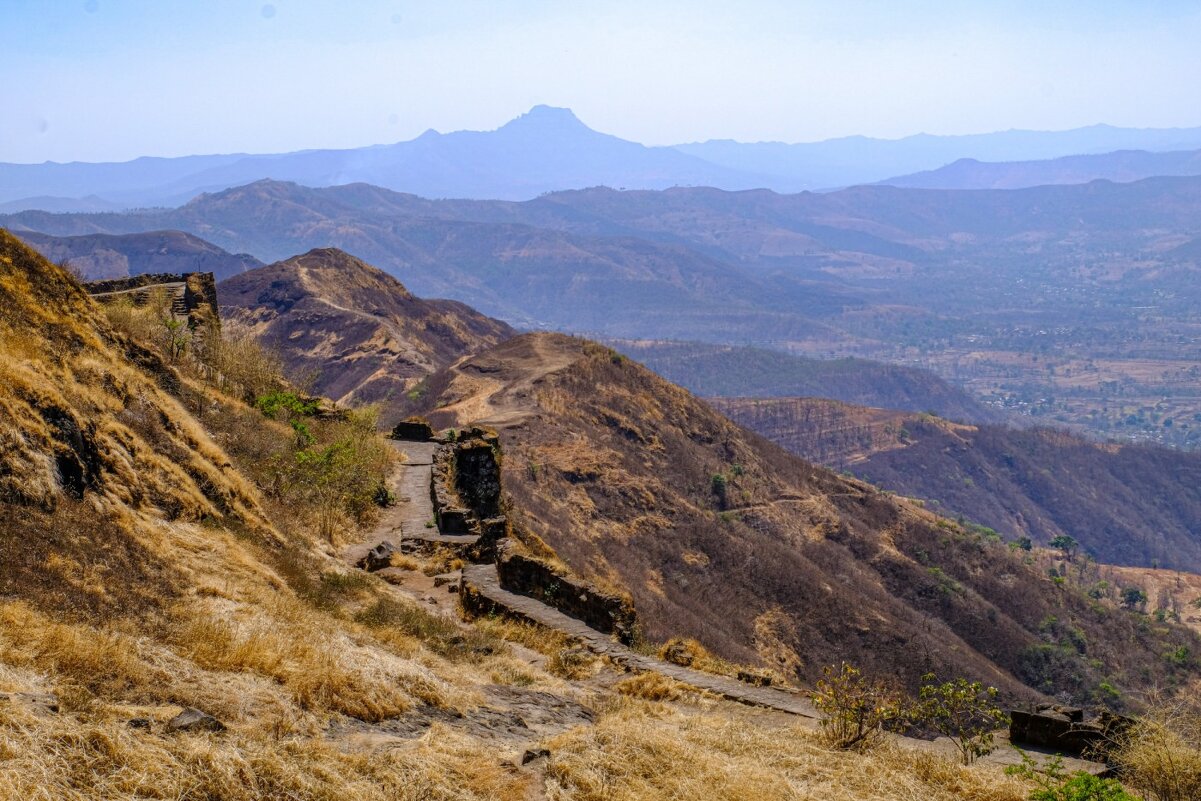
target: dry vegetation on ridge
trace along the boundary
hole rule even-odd
[[[860,755],[823,748],[815,732],[769,714],[683,693],[672,703],[643,701],[643,696],[675,697],[677,691],[639,677],[621,682],[616,693],[589,679],[605,666],[590,664],[577,681],[553,662],[566,643],[490,619],[471,629],[428,612],[376,578],[350,571],[331,557],[335,545],[320,533],[314,498],[290,485],[285,465],[301,450],[337,440],[345,429],[302,418],[314,441],[301,446],[299,429],[247,405],[228,362],[222,376],[167,364],[151,349],[117,332],[67,274],[31,254],[0,230],[0,556],[0,801],[179,799],[564,799],[968,799],[1014,801],[1028,797],[1029,784],[985,765],[964,769],[940,757],[885,748]],[[498,685],[554,694],[587,703],[595,719],[543,739],[551,754],[541,767],[520,768],[507,759],[511,743],[464,724]],[[356,739],[343,733],[425,711],[446,713],[421,736]],[[165,722],[185,705],[211,712],[229,727],[222,733],[168,733]],[[266,363],[248,343],[233,343],[229,358],[251,359],[249,374],[263,375]],[[521,641],[539,645],[553,658],[533,664],[516,656]],[[359,522],[348,507],[334,538],[354,538]]]

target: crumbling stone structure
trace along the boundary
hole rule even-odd
[[[1104,756],[1107,745],[1113,741],[1115,736],[1131,726],[1134,720],[1103,711],[1096,719],[1085,721],[1083,709],[1054,705],[1042,705],[1033,710],[1010,710],[1010,741],[1016,745],[1024,744],[1047,749],[1067,756],[1081,756],[1092,759]]]
[[[201,330],[209,326],[220,326],[220,321],[215,276],[210,272],[195,272],[180,274],[142,274],[126,278],[89,282],[84,285],[89,294],[99,302],[108,302],[127,297],[140,306],[148,302],[153,292],[158,289],[165,290],[169,295],[173,312],[176,316],[186,318],[190,329]]]
[[[585,582],[563,576],[551,566],[533,557],[503,551],[496,563],[501,586],[506,590],[534,598],[604,633],[616,635],[620,642],[629,645],[634,641],[636,626],[635,610],[628,600],[617,595],[604,592]]]
[[[635,609],[627,598],[601,590],[585,581],[565,575],[543,560],[520,552],[509,534],[509,522],[503,513],[501,473],[501,448],[497,433],[476,426],[459,432],[447,431],[435,438],[441,443],[434,454],[431,483],[431,495],[437,524],[441,534],[469,534],[478,536],[470,556],[477,562],[495,562],[500,586],[510,592],[535,599],[606,634],[612,634],[625,644],[633,643],[636,630]],[[461,587],[461,602],[467,610],[482,614],[497,610],[483,607],[484,599],[472,593],[467,581]]]

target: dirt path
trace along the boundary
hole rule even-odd
[[[819,715],[810,701],[799,693],[768,687],[755,687],[737,680],[688,668],[637,652],[617,642],[609,636],[534,599],[509,592],[500,587],[495,565],[468,565],[463,570],[463,586],[474,590],[498,606],[546,627],[564,632],[583,643],[591,650],[631,670],[652,671],[725,698],[747,704],[773,709],[815,720]]]

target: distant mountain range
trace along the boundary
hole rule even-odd
[[[1110,153],[1068,156],[1037,161],[987,162],[964,158],[937,169],[889,179],[880,183],[902,187],[936,189],[1017,189],[1037,186],[1087,183],[1094,180],[1107,180],[1115,182],[1130,182],[1156,176],[1201,176],[1201,150],[1193,150],[1157,153],[1138,150],[1124,150]]]
[[[600,186],[631,189],[663,189],[675,186],[706,186],[730,190],[766,188],[784,193],[879,182],[920,171],[933,170],[965,158],[1007,162],[1109,152],[1117,150],[1175,151],[1201,148],[1201,129],[1129,129],[1099,126],[1059,132],[1010,131],[968,136],[919,135],[896,140],[851,137],[807,144],[711,142],[650,147],[592,130],[567,109],[538,106],[494,131],[427,132],[410,141],[344,150],[311,150],[280,154],[236,154],[166,158],[145,157],[122,163],[86,163],[0,164],[0,212],[36,209],[59,212],[91,212],[135,207],[180,205],[202,192],[213,192],[267,178],[320,187],[362,182],[427,197],[526,200],[547,192]]]

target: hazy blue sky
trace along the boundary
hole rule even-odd
[[[1100,122],[1139,127],[1201,126],[1201,3],[1196,0],[773,0],[592,2],[527,0],[434,0],[419,2],[276,0],[269,4],[231,0],[0,0],[0,28],[7,34],[0,64],[0,161],[115,160],[144,155],[279,151],[318,147],[348,147],[413,138],[424,130],[493,129],[538,102],[570,107],[593,128],[652,145],[709,139],[808,141],[858,133],[892,138],[918,132],[965,133],[1012,128],[1062,129]]]

